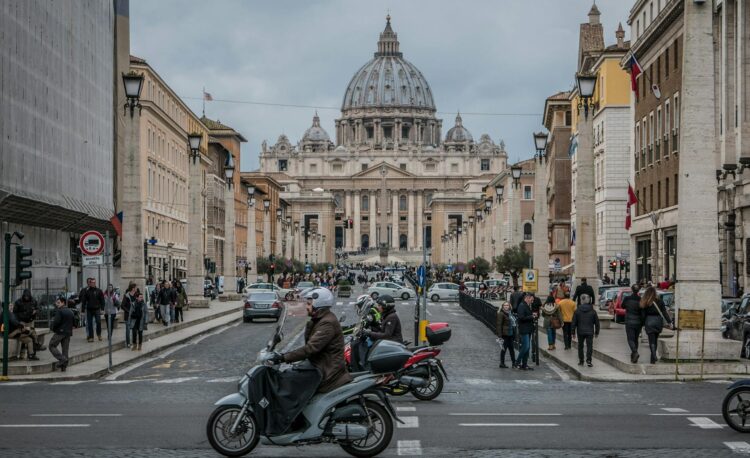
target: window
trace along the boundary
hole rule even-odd
[[[524,188],[523,198],[526,200],[531,200],[532,198],[532,186],[528,185],[525,185]]]
[[[407,205],[407,199],[405,195],[401,195],[399,198],[399,210],[402,211],[406,211],[408,210]]]
[[[332,165],[332,171],[335,172],[339,172],[339,173],[343,171],[343,164],[339,163],[335,163],[333,164]]]
[[[366,126],[367,139],[372,139],[374,135],[374,129],[372,126],[368,126],[367,128]]]
[[[361,170],[364,171],[368,169],[368,164],[364,163],[362,164],[361,165]]]
[[[523,236],[524,240],[528,241],[532,240],[532,224],[530,223],[525,223],[523,229]]]
[[[657,56],[656,63],[656,84],[659,85],[661,84],[661,56]]]
[[[658,107],[657,110],[655,130],[655,137],[657,145],[655,151],[655,160],[660,160],[660,150],[659,145],[661,137],[662,121],[662,114],[661,107]]]
[[[572,123],[572,112],[570,111],[566,111],[565,114],[565,124],[566,126],[570,126]]]
[[[671,127],[670,122],[671,124],[670,113],[670,102],[671,101],[667,100],[664,105],[664,135],[665,139],[668,138],[668,134]]]
[[[310,164],[309,167],[310,172],[313,173],[317,173],[317,164]]]
[[[480,170],[483,171],[489,171],[490,169],[490,160],[488,159],[481,159]]]
[[[408,140],[409,136],[409,127],[407,126],[402,126],[401,131],[402,134],[401,137],[404,140]]]
[[[678,174],[675,174],[674,177],[674,205],[678,205],[679,202],[678,197],[679,196],[678,189]]]
[[[676,132],[679,128],[680,122],[680,111],[679,98],[679,94],[675,94],[673,101],[673,128]]]
[[[664,65],[665,73],[665,79],[669,79],[669,68],[670,70],[669,63],[669,48],[666,48],[665,51],[664,55],[665,59]]]
[[[665,178],[665,207],[669,207],[670,205],[669,200],[670,186],[670,182],[669,178]]]
[[[673,55],[674,63],[674,68],[678,70],[679,64],[679,49],[678,40],[676,39],[674,43],[674,57]]]
[[[369,196],[367,195],[363,195],[361,198],[361,206],[363,211],[369,211]]]
[[[432,162],[430,162],[425,164],[425,171],[430,172],[435,172],[436,170],[436,164]]]
[[[661,205],[661,181],[658,181],[657,184],[657,195],[656,208],[662,208]]]
[[[407,166],[407,164],[403,163],[399,164],[399,166],[400,169],[405,171]]]
[[[392,127],[388,126],[390,127],[383,127],[384,138],[387,140],[391,140],[392,138]]]
[[[281,172],[287,171],[288,169],[288,163],[286,159],[280,159],[282,160],[278,160],[278,170]]]
[[[651,210],[652,212],[655,208],[654,203],[654,188],[652,183],[650,186],[649,184],[649,207]]]
[[[643,210],[641,214],[644,214],[648,212],[648,209],[646,204],[647,194],[646,189],[648,189],[644,186],[642,190],[643,200]]]
[[[458,164],[456,163],[451,163],[451,172],[456,173],[458,172]]]
[[[639,18],[636,22],[636,40],[640,33],[640,20]]]

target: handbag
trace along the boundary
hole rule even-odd
[[[667,327],[671,327],[671,321],[669,320],[665,317],[657,303],[652,303],[652,304],[657,310],[662,320],[662,325]]]
[[[553,318],[552,316],[550,323],[552,328],[554,329],[558,329],[562,328],[562,323],[560,319],[556,316],[554,316]]]

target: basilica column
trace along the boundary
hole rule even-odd
[[[416,196],[417,200],[416,207],[416,236],[415,249],[422,250],[424,241],[423,239],[424,231],[423,212],[424,214],[424,195],[423,191],[419,191]]]
[[[257,234],[256,223],[256,210],[254,200],[256,199],[252,198],[251,202],[248,208],[247,237],[247,243],[246,252],[247,264],[249,267],[248,272],[248,283],[252,283],[250,280],[251,276],[257,277],[257,251],[256,238]]]
[[[415,244],[415,196],[414,191],[409,191],[408,198],[408,209],[407,222],[408,226],[407,231],[407,249],[410,251],[414,250]]]
[[[300,226],[298,221],[293,222],[294,228],[294,237],[295,251],[294,249],[295,259],[300,261],[304,261],[304,254],[302,250],[302,240],[301,231],[303,230]]]
[[[267,257],[271,254],[271,227],[270,212],[266,209],[263,214],[263,257]]]
[[[353,202],[353,220],[352,239],[352,243],[351,245],[353,249],[357,250],[361,249],[361,229],[360,225],[361,221],[360,207],[361,201],[361,196],[359,191],[354,191]]]
[[[399,249],[399,191],[392,191],[392,220],[391,243],[391,247],[395,250]]]
[[[373,248],[378,246],[377,229],[377,208],[378,204],[377,197],[377,193],[373,191],[369,191],[369,203],[368,201],[369,208],[369,247]]]
[[[352,191],[345,191],[345,201],[344,216],[347,220],[352,217]],[[344,240],[345,238],[344,247],[345,251],[351,251],[353,246],[352,239],[352,228],[347,228],[348,224],[346,222],[344,232]]]

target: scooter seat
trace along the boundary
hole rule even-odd
[[[365,375],[372,374],[368,371],[363,371],[359,372],[356,372],[350,373],[350,376],[354,379]]]

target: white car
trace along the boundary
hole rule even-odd
[[[386,282],[377,282],[367,289],[367,294],[371,296],[374,300],[383,295],[391,295],[394,299],[399,298],[403,300],[407,300],[413,297],[416,297],[416,292],[413,290],[392,282],[384,281]]]
[[[429,297],[431,301],[436,302],[443,300],[458,300],[459,296],[459,285],[452,283],[445,282],[443,283],[436,283],[431,286],[427,292],[427,296]]]
[[[259,290],[271,290],[276,292],[278,296],[285,300],[291,300],[295,297],[295,292],[291,289],[282,288],[277,285],[270,283],[257,283],[246,286],[242,292],[247,293]]]

